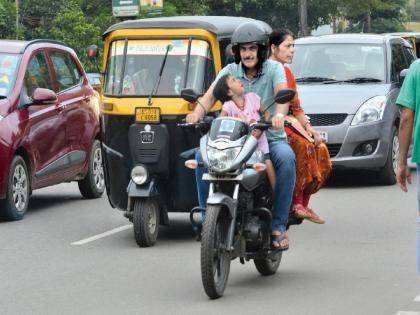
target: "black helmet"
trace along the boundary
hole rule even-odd
[[[239,25],[235,30],[232,35],[231,41],[233,48],[239,44],[255,42],[256,44],[267,46],[268,34],[260,24],[256,22],[246,22]]]

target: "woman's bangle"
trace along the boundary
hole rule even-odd
[[[282,113],[278,113],[280,112],[276,113],[274,117],[278,117],[283,118],[286,116]]]

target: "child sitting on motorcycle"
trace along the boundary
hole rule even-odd
[[[216,83],[213,93],[214,97],[224,103],[222,109],[220,116],[226,116],[239,118],[245,121],[249,124],[255,123],[259,121],[264,109],[260,97],[256,94],[251,92],[251,93],[244,94],[244,87],[241,81],[232,75],[224,75]],[[271,186],[274,192],[275,179],[276,180],[274,167],[269,156],[269,148],[268,141],[265,134],[258,129],[254,129],[252,135],[258,139],[258,148],[263,152],[265,156],[266,171]],[[270,115],[267,110],[264,114],[267,121]]]

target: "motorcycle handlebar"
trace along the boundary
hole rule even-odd
[[[182,119],[182,123],[178,123],[177,126],[186,128],[187,127],[204,127],[208,125],[212,122],[214,118],[210,116],[205,116],[196,123],[187,123],[185,119]]]

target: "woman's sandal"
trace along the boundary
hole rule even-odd
[[[281,232],[281,233],[276,235],[272,234],[271,235],[271,244],[273,249],[276,250],[284,251],[289,249],[289,245],[288,238],[286,234],[286,232]],[[287,240],[287,245],[285,246],[281,246],[281,243],[285,241],[283,240]]]

